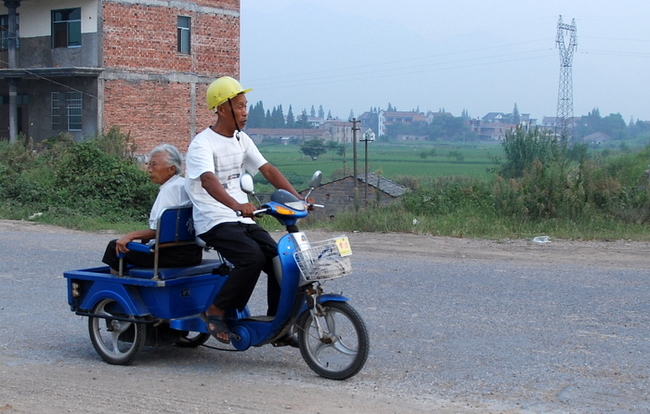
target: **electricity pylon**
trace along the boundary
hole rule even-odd
[[[571,25],[563,23],[561,15],[559,16],[558,26],[556,40],[556,45],[559,49],[560,61],[560,73],[558,95],[556,123],[556,133],[562,138],[571,141],[573,134],[573,104],[572,81],[572,64],[574,52],[577,47],[577,39],[575,19],[573,19]],[[565,43],[565,33],[569,38],[568,43]]]

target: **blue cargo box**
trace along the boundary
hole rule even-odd
[[[192,272],[181,270],[186,268],[174,269],[180,276],[163,280],[153,280],[141,277],[145,273],[140,273],[138,277],[118,277],[110,274],[109,268],[105,266],[64,272],[64,276],[68,282],[68,302],[72,310],[76,312],[91,312],[94,306],[100,301],[107,298],[114,299],[123,309],[125,314],[136,316],[149,316],[162,319],[170,319],[181,318],[199,314],[207,308],[227,278],[211,272],[186,276]],[[216,263],[212,263],[207,267],[214,268]]]

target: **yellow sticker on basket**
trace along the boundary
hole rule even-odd
[[[340,255],[343,256],[347,256],[352,254],[351,248],[348,237],[346,236],[344,237],[338,238],[335,242]]]

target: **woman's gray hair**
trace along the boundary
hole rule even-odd
[[[160,144],[151,151],[149,155],[150,157],[157,153],[166,153],[169,166],[176,166],[175,174],[178,175],[182,173],[182,157],[180,153],[176,147],[170,144]]]

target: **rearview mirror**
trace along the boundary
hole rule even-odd
[[[316,171],[313,175],[310,182],[310,186],[312,189],[317,187],[320,186],[322,178],[322,172],[320,171]]]
[[[246,173],[244,173],[240,178],[240,187],[245,193],[250,194],[254,194],[254,185],[253,178],[250,174]]]

